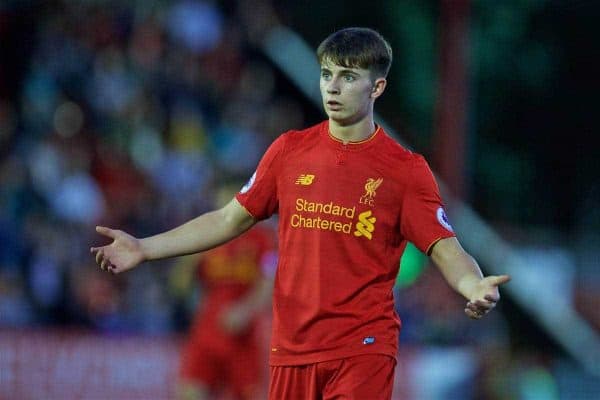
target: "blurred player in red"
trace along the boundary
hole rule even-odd
[[[120,231],[99,227],[96,231],[114,240],[110,245],[91,248],[100,267],[112,273],[119,273],[133,268],[143,261],[202,251],[224,243],[275,213],[279,214],[279,260],[274,284],[269,396],[271,400],[391,399],[400,321],[394,310],[393,289],[401,255],[408,241],[430,256],[450,286],[467,299],[465,314],[477,320],[494,308],[499,298],[498,286],[510,280],[507,275],[483,277],[476,261],[461,247],[446,217],[436,182],[424,158],[400,146],[373,120],[374,103],[384,92],[392,59],[391,47],[377,32],[366,28],[348,28],[332,33],[316,50],[321,67],[320,88],[327,120],[301,131],[286,132],[276,139],[266,152],[248,183],[225,207],[198,217],[172,230],[141,240]]]
[[[273,229],[262,224],[228,243],[179,264],[179,270],[191,265],[197,274],[201,290],[201,295],[187,339],[182,349],[177,397],[182,400],[201,400],[217,398],[222,394],[230,395],[237,400],[254,400],[260,396],[264,368],[262,364],[265,357],[261,352],[265,347],[261,342],[259,325],[261,317],[271,300],[273,279],[277,262],[275,239]],[[239,187],[233,190],[228,186],[218,191],[218,197],[229,201]],[[217,204],[226,204],[218,199]]]

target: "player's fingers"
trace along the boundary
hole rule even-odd
[[[107,259],[103,259],[100,265],[101,269],[105,271],[109,268],[111,264],[109,260]]]
[[[465,310],[469,310],[472,314],[468,314],[466,315],[472,316],[472,315],[476,317],[479,318],[491,311],[491,310],[494,306],[492,303],[492,305],[484,303],[470,302],[468,302],[466,307]]]
[[[102,249],[100,249],[96,252],[96,256],[95,259],[97,264],[100,265],[104,257],[104,254]]]
[[[476,312],[469,308],[465,308],[464,311],[467,316],[472,319],[480,319],[483,315],[483,314]]]
[[[494,307],[495,306],[495,302],[485,301],[478,300],[475,302],[475,306],[479,309],[488,310]]]
[[[475,311],[483,309],[487,309],[491,307],[491,303],[485,302],[478,300],[474,301],[471,301],[467,303],[467,307]]]
[[[96,232],[97,232],[103,235],[114,239],[116,235],[116,231],[112,229],[102,226],[96,226]]]
[[[493,276],[489,277],[490,283],[494,286],[498,286],[506,283],[510,281],[511,279],[512,278],[508,275],[501,275],[499,276]]]
[[[465,313],[471,318],[476,318],[480,316],[481,312],[473,305],[467,305],[467,307],[465,309]]]

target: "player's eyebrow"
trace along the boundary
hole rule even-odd
[[[355,70],[349,69],[343,69],[338,72],[341,74],[347,74],[351,75],[360,76],[360,73],[356,72]]]
[[[360,76],[360,73],[352,69],[342,69],[337,72],[340,74],[348,74],[356,76]],[[333,72],[329,69],[325,67],[321,67],[321,72],[327,72],[331,73]]]

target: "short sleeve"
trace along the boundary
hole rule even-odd
[[[456,236],[446,216],[437,184],[428,164],[422,156],[417,156],[411,169],[407,188],[403,199],[401,219],[401,235],[426,254],[431,246],[440,239]]]
[[[278,211],[277,178],[276,174],[280,169],[281,160],[285,141],[285,133],[275,140],[269,147],[263,156],[255,172],[241,190],[236,196],[241,205],[256,219],[260,220],[268,218]]]

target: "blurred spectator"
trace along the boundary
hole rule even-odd
[[[23,281],[21,276],[17,272],[15,268],[0,270],[0,327],[25,327],[30,326],[35,320],[34,311],[26,295],[26,286]]]
[[[277,260],[275,227],[268,221],[255,227],[234,240],[200,255],[183,258],[173,270],[170,281],[173,292],[177,297],[185,299],[197,282],[200,287],[200,299],[194,307],[194,317],[181,353],[178,394],[181,399],[198,400],[219,398],[224,392],[240,400],[252,400],[263,396],[262,387],[267,374],[263,366],[266,350],[260,323],[271,301],[271,295]],[[215,198],[217,207],[223,207],[244,184],[222,185],[217,191]]]
[[[167,26],[168,30],[174,41],[180,43],[189,50],[196,54],[201,54],[215,48],[222,39],[222,23],[223,18],[216,6],[209,1],[201,1],[181,0],[172,7],[169,13]]]
[[[4,100],[0,99],[0,150],[0,158],[4,156],[5,150],[8,150],[8,146],[11,141],[14,137],[16,131],[17,117],[13,104]]]

